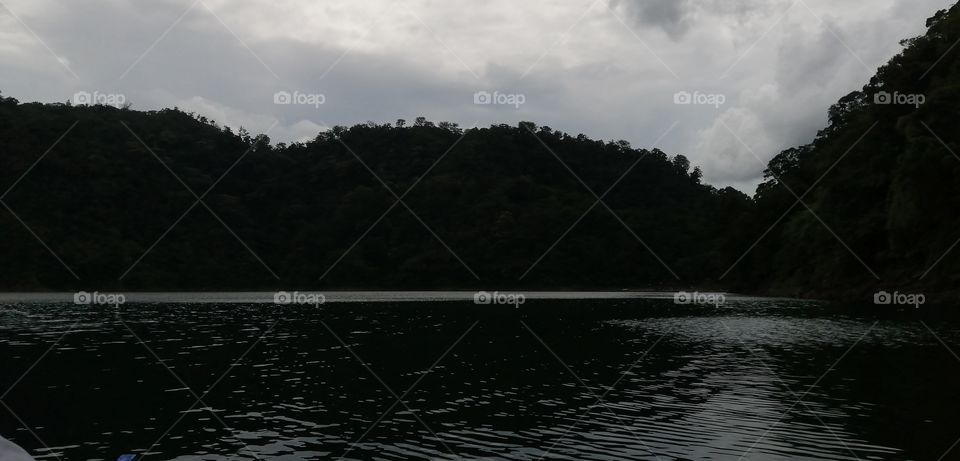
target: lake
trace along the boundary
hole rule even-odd
[[[0,307],[0,433],[41,459],[113,461],[125,453],[149,460],[396,460],[419,459],[510,460],[960,460],[960,356],[960,320],[928,308],[879,312],[874,307],[841,308],[808,301],[727,296],[723,305],[677,305],[670,293],[527,293],[523,305],[475,304],[472,293],[329,293],[323,306],[273,305],[272,294],[131,294],[122,307],[75,305],[69,295],[3,295]]]

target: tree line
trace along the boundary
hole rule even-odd
[[[502,287],[549,289],[716,287],[749,292],[824,297],[864,293],[882,287],[950,291],[960,275],[960,258],[952,250],[960,236],[960,129],[960,61],[952,45],[960,39],[960,17],[955,6],[928,19],[926,35],[903,41],[904,50],[883,66],[864,88],[845,96],[828,110],[829,124],[808,144],[786,150],[772,159],[754,198],[730,188],[718,189],[701,181],[702,173],[683,156],[631,147],[626,141],[604,142],[526,122],[465,130],[450,122],[416,121],[335,127],[306,142],[273,144],[268,137],[232,129],[175,108],[148,112],[102,106],[24,103],[0,96],[0,183],[5,191],[0,212],[0,288],[8,290],[82,289],[92,287],[137,290],[252,289],[295,287],[326,289],[421,289]]]

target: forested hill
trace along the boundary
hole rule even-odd
[[[635,149],[624,142],[601,142],[530,124],[463,130],[450,123],[417,122],[333,128],[307,143],[273,146],[265,136],[252,137],[175,109],[152,112],[58,104],[21,104],[10,98],[0,99],[0,236],[0,290],[100,289],[163,290],[296,288],[343,289],[537,288],[543,289],[715,287],[754,293],[867,299],[876,290],[955,294],[960,267],[960,77],[960,13],[957,6],[931,17],[926,35],[904,41],[905,47],[862,90],[850,93],[829,109],[829,125],[809,144],[784,151],[770,162],[766,178],[753,199],[731,189],[718,190],[700,182],[701,173],[682,156]]]
[[[829,124],[812,143],[782,152],[769,165],[766,182],[756,194],[757,211],[742,237],[753,243],[774,223],[778,223],[741,264],[742,271],[736,274],[741,285],[769,292],[819,297],[868,293],[873,289],[956,293],[960,275],[960,249],[955,247],[960,237],[960,115],[960,17],[960,8],[955,6],[928,19],[926,35],[902,42],[906,49],[883,66],[863,89],[849,94],[829,109]]]
[[[718,190],[700,183],[700,173],[683,157],[570,135],[528,123],[464,131],[449,123],[373,124],[335,128],[304,144],[272,146],[267,138],[238,133],[177,110],[142,112],[104,107],[20,104],[9,98],[0,103],[0,185],[12,188],[2,200],[10,209],[0,210],[0,289],[250,289],[276,287],[347,288],[452,288],[505,287],[572,288],[672,287],[699,284],[717,278],[736,257],[741,245],[733,241],[750,206],[749,197],[731,189]],[[40,160],[43,153],[75,123],[74,127]]]

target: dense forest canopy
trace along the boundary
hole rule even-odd
[[[6,288],[109,286],[130,289],[198,289],[285,286],[388,288],[441,288],[482,286],[599,287],[672,286],[721,274],[724,258],[719,256],[748,208],[749,198],[733,189],[717,190],[700,182],[700,174],[685,157],[631,148],[626,142],[600,142],[527,123],[466,130],[449,123],[416,122],[335,127],[310,142],[272,146],[267,137],[238,133],[177,110],[142,112],[98,106],[20,104],[8,99],[0,108],[3,182],[12,185],[61,134],[76,125],[3,199],[13,212],[0,217],[4,235],[0,250],[11,263],[0,268],[0,280]]]
[[[960,65],[954,45],[960,38],[960,14],[955,6],[930,18],[926,35],[904,41],[905,50],[883,66],[862,90],[850,93],[829,109],[829,123],[810,144],[786,150],[772,159],[755,197],[701,183],[701,173],[685,157],[567,134],[529,122],[464,130],[451,123],[424,120],[332,128],[308,142],[272,145],[267,137],[238,132],[176,109],[146,112],[110,107],[27,103],[0,97],[0,184],[4,184],[0,217],[0,289],[251,289],[275,287],[344,288],[663,288],[705,286],[752,292],[822,297],[865,294],[879,288],[950,291],[960,275],[960,257],[951,251],[960,236],[960,156],[960,112]]]
[[[810,144],[783,151],[769,163],[765,182],[757,189],[755,211],[745,237],[753,242],[774,223],[778,223],[741,264],[754,270],[740,271],[739,284],[771,292],[801,294],[809,296],[864,293],[875,289],[925,290],[934,293],[953,292],[960,277],[960,255],[954,252],[960,233],[960,156],[960,63],[955,45],[960,41],[960,9],[956,6],[937,13],[927,21],[927,34],[901,42],[906,48],[884,65],[863,89],[846,95],[828,110],[829,124]]]

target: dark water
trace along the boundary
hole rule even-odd
[[[670,299],[531,299],[521,308],[472,305],[469,301],[428,302],[332,303],[318,309],[247,303],[193,304],[128,304],[119,310],[67,304],[7,302],[0,311],[0,433],[41,459],[114,460],[125,452],[156,460],[313,459],[662,460],[937,460],[960,459],[960,446],[948,452],[960,436],[960,360],[946,346],[960,352],[960,322],[915,311],[880,315],[867,311],[839,312],[816,304],[784,300],[733,299],[723,308],[674,305]]]

